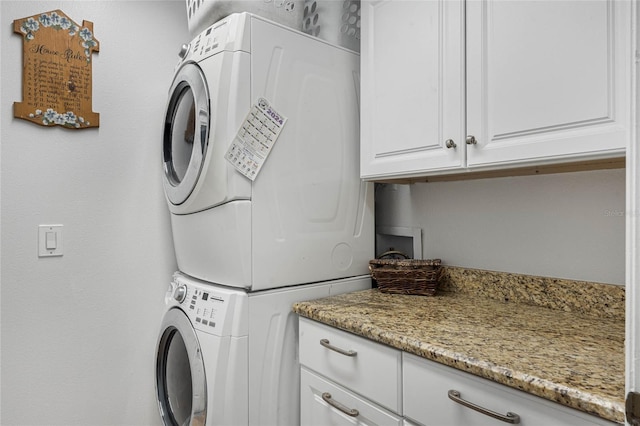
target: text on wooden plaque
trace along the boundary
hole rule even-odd
[[[60,126],[72,129],[99,127],[99,114],[92,111],[92,53],[99,51],[99,43],[93,33],[93,23],[85,20],[80,27],[60,10],[54,10],[29,17],[14,20],[14,32],[20,34],[23,38],[23,102],[14,102],[14,117],[24,119],[43,126]]]

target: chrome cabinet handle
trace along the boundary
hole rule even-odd
[[[450,149],[452,148],[456,148],[457,146],[455,142],[451,139],[447,139],[445,142],[445,146]]]
[[[472,403],[461,398],[460,392],[453,390],[448,390],[448,397],[455,402],[481,413],[504,422],[512,424],[520,424],[520,416],[517,414],[511,412],[507,412],[505,416],[480,406]]]
[[[473,145],[477,144],[477,140],[476,140],[475,136],[471,135],[468,135],[466,138],[466,144],[469,145]]]
[[[359,411],[357,409],[349,408],[333,399],[330,393],[324,392],[322,395],[323,400],[330,405],[335,408],[351,417],[356,417],[359,415]]]
[[[327,339],[321,339],[320,342],[321,345],[329,349],[339,353],[343,355],[351,357],[355,357],[357,354],[357,352],[352,350],[345,350],[332,345],[331,345],[329,340]]]

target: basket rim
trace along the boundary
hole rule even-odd
[[[369,261],[369,265],[384,265],[407,266],[417,267],[422,266],[441,266],[441,259],[373,259]]]

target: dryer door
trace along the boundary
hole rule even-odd
[[[157,348],[156,361],[156,385],[159,408],[164,425],[169,426],[180,426],[184,425],[199,426],[205,426],[207,411],[207,390],[204,365],[200,345],[195,331],[185,313],[176,307],[166,312],[163,322]]]
[[[208,89],[204,75],[199,66],[193,63],[186,63],[177,73],[170,90],[170,94],[165,119],[163,141],[164,185],[165,190],[168,200],[175,205],[182,204],[189,196],[193,190],[199,178],[208,146],[208,140],[210,121],[210,105]]]

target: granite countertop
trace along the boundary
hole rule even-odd
[[[534,277],[530,280],[514,275],[493,277],[488,282],[483,272],[450,268],[445,283],[434,297],[382,293],[377,288],[310,301],[296,303],[292,309],[300,315],[405,351],[615,422],[624,423],[625,369],[624,336],[624,288],[592,283],[551,281]],[[553,302],[559,291],[562,295],[563,303]]]

